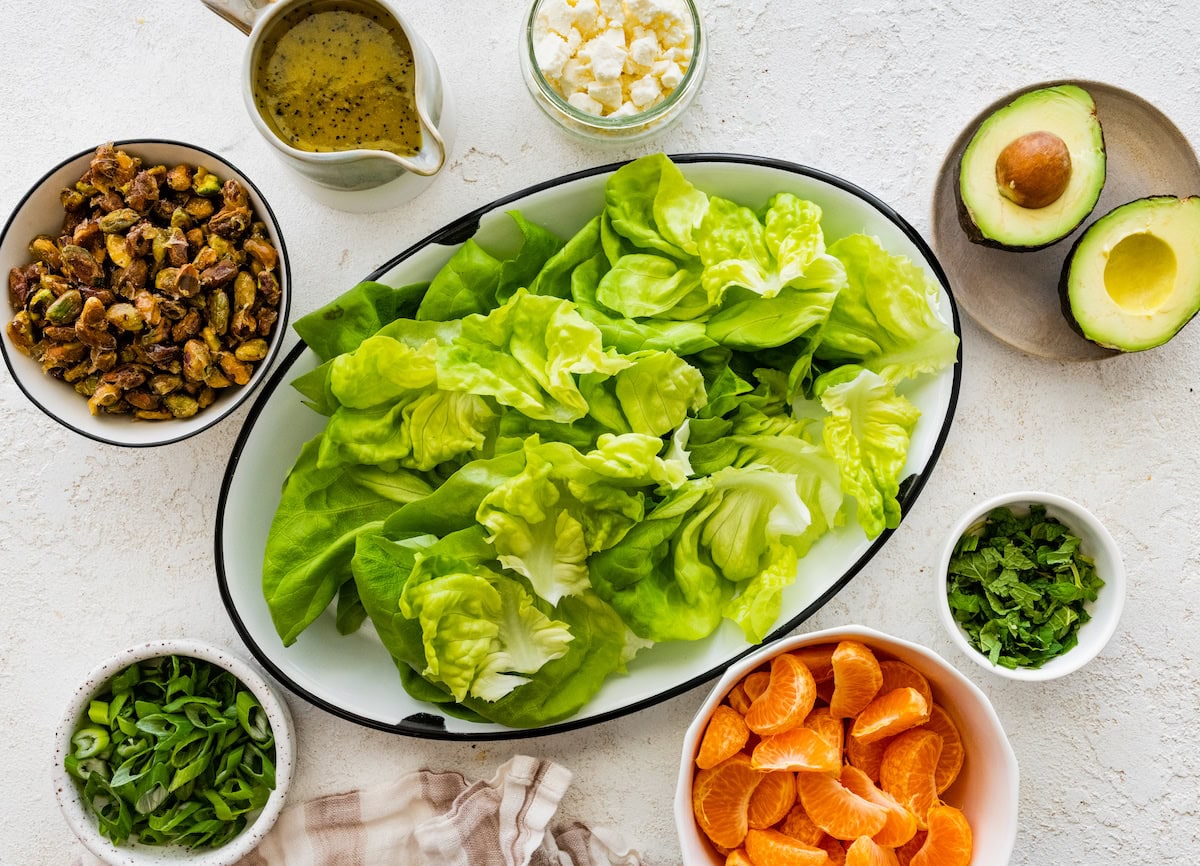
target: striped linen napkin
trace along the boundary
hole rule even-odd
[[[643,866],[642,857],[611,830],[575,822],[551,823],[572,779],[571,771],[555,762],[517,755],[499,767],[492,780],[471,782],[458,772],[419,770],[377,786],[322,797],[286,807],[277,822],[256,849],[240,861],[238,866]],[[99,863],[88,854],[76,866]]]

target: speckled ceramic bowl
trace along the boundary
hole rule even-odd
[[[1098,655],[1116,631],[1126,595],[1126,575],[1120,551],[1108,530],[1088,509],[1076,502],[1055,494],[1038,491],[1017,491],[996,496],[980,503],[965,513],[947,535],[935,575],[936,604],[940,618],[950,637],[963,653],[981,667],[1000,677],[1028,681],[1044,681],[1064,676],[1081,668]],[[947,599],[948,567],[956,545],[962,535],[981,525],[993,508],[1008,507],[1018,514],[1027,513],[1031,504],[1044,504],[1047,516],[1056,518],[1081,540],[1080,552],[1094,559],[1097,574],[1104,582],[1096,600],[1084,605],[1091,618],[1079,628],[1077,645],[1063,654],[1046,662],[1039,668],[1009,668],[992,664],[991,660],[971,643],[962,627],[956,621]]]
[[[962,810],[971,825],[975,847],[970,866],[1007,866],[1013,850],[1017,828],[1019,779],[1018,763],[1000,720],[985,694],[961,673],[928,648],[858,625],[850,625],[786,638],[765,646],[730,667],[712,690],[684,736],[674,814],[685,866],[723,866],[726,861],[702,832],[693,816],[692,789],[696,770],[695,757],[710,716],[731,689],[743,677],[781,653],[804,647],[855,639],[881,656],[900,660],[916,668],[928,681],[936,703],[944,708],[960,732],[965,753],[963,766],[954,782],[940,795],[943,801]]]
[[[187,639],[165,639],[144,642],[113,655],[89,673],[72,695],[56,731],[52,775],[56,795],[68,824],[87,849],[110,866],[228,866],[239,861],[257,845],[274,824],[285,802],[293,773],[296,753],[292,720],[286,704],[267,680],[238,656],[213,645]],[[96,819],[83,799],[79,784],[64,768],[64,759],[71,751],[71,737],[81,720],[86,718],[89,702],[118,673],[135,662],[170,655],[179,655],[197,658],[229,671],[254,694],[266,713],[275,741],[276,786],[264,807],[239,835],[220,848],[192,850],[176,847],[140,846],[134,842],[116,846],[99,833]]]
[[[173,141],[148,139],[114,141],[117,148],[142,159],[143,166],[184,164],[204,167],[223,181],[235,178],[245,188],[256,218],[266,224],[267,234],[280,259],[277,266],[280,295],[277,320],[268,338],[267,356],[257,363],[247,384],[218,389],[215,402],[190,417],[153,421],[134,420],[129,414],[90,414],[87,398],[76,393],[73,386],[44,372],[42,364],[19,349],[6,329],[14,316],[11,299],[0,303],[5,332],[0,338],[0,350],[12,379],[35,406],[58,423],[93,440],[120,446],[141,447],[162,445],[185,439],[211,427],[234,412],[264,380],[285,339],[291,298],[289,260],[279,225],[268,203],[249,177],[216,153],[201,147]],[[49,170],[18,202],[0,233],[0,279],[8,280],[11,270],[33,261],[27,246],[40,234],[57,236],[65,218],[59,192],[73,185],[87,171],[96,149],[92,148],[67,158]],[[14,415],[8,423],[21,423]]]

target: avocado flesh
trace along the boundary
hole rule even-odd
[[[960,164],[958,193],[960,221],[970,238],[977,243],[1017,250],[1039,249],[1066,237],[1091,213],[1102,190],[1106,175],[1106,155],[1101,127],[1090,94],[1076,85],[1062,85],[1028,92],[993,113],[982,122],[965,149]],[[1041,131],[1053,133],[1066,144],[1071,160],[1071,174],[1065,190],[1052,204],[1036,209],[1021,207],[1002,195],[996,181],[996,161],[1006,146],[1023,135]]]
[[[1200,197],[1157,196],[1123,204],[1095,222],[1079,239],[1065,262],[1062,290],[1065,314],[1078,332],[1101,346],[1127,352],[1149,349],[1169,341],[1200,309]]]

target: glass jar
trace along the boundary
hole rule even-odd
[[[520,58],[525,81],[535,101],[545,114],[566,130],[594,142],[624,143],[646,138],[663,132],[680,117],[696,96],[705,73],[707,56],[707,39],[701,16],[693,0],[664,0],[664,4],[680,7],[685,27],[690,27],[691,56],[679,82],[666,96],[640,110],[629,111],[631,101],[624,104],[625,110],[609,115],[591,112],[571,103],[544,71],[538,60],[538,41],[547,35],[538,33],[539,12],[554,3],[562,4],[563,0],[535,0],[522,28]],[[628,82],[630,75],[622,73],[622,86]],[[625,26],[643,26],[638,22],[624,22]],[[565,43],[561,48],[571,50]]]

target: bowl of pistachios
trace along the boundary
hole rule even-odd
[[[284,240],[270,206],[250,179],[222,157],[202,147],[170,141],[146,139],[104,143],[64,160],[46,173],[18,203],[0,234],[0,269],[8,278],[8,305],[0,351],[14,381],[33,404],[58,423],[96,441],[123,446],[151,446],[175,442],[212,427],[235,410],[260,385],[282,345],[290,303],[290,273]]]

